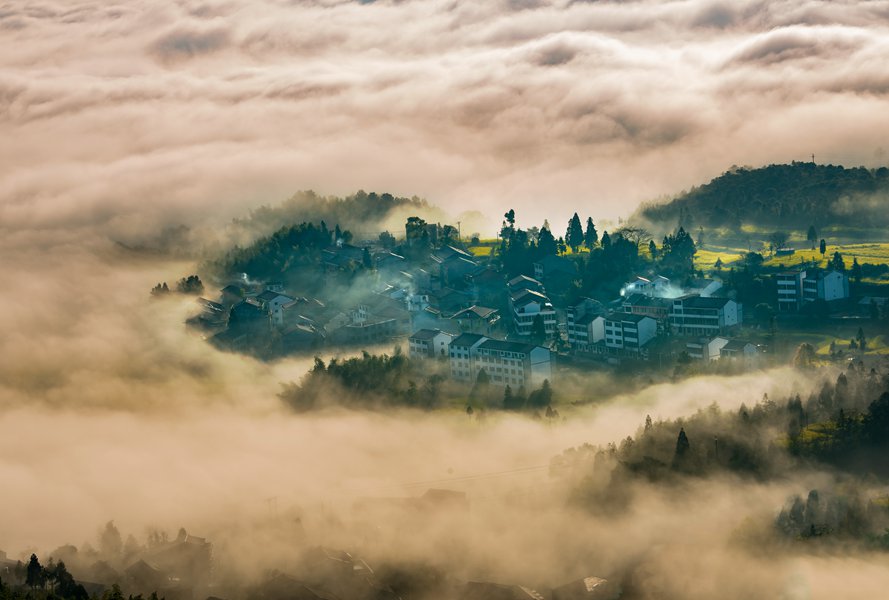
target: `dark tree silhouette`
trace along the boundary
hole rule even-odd
[[[575,212],[569,222],[565,237],[565,241],[570,248],[571,246],[572,252],[576,252],[579,247],[584,243],[584,232],[578,214]]]
[[[591,217],[588,217],[586,224],[586,229],[584,235],[584,244],[588,250],[592,250],[598,242],[598,234]]]

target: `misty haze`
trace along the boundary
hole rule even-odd
[[[377,1],[316,0],[10,1],[0,9],[0,600],[336,600],[873,599],[889,588],[889,129],[889,1]]]

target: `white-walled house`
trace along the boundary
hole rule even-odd
[[[409,358],[448,358],[449,354],[449,345],[455,336],[437,329],[421,329],[412,334],[408,339],[409,345]]]
[[[706,361],[714,361],[720,359],[722,348],[726,346],[730,341],[726,338],[717,336],[712,338],[703,337],[693,341],[686,343],[686,350],[691,358]]]
[[[743,319],[742,305],[729,298],[702,297],[697,295],[687,295],[673,300],[669,320],[672,332],[677,335],[711,337],[728,332],[739,326]]]
[[[513,313],[514,331],[521,336],[530,336],[532,332],[534,319],[539,315],[543,322],[545,332],[548,338],[555,335],[557,327],[556,311],[548,297],[542,293],[526,289],[510,296],[510,306]]]
[[[649,316],[618,312],[595,317],[592,322],[592,344],[597,344],[601,352],[613,354],[639,355],[646,344],[657,336],[657,321]]]
[[[268,289],[256,296],[256,300],[259,301],[263,309],[268,313],[271,324],[276,327],[280,327],[284,325],[284,308],[289,305],[295,302],[295,298],[285,294]]]
[[[805,303],[820,300],[828,302],[849,298],[850,291],[848,275],[839,271],[810,268],[808,269],[796,269],[778,273],[775,277],[777,291],[779,311],[798,311]]]
[[[459,336],[452,341],[449,348],[451,377],[457,381],[470,384],[475,382],[480,371],[484,369],[492,384],[502,386],[509,385],[514,388],[523,387],[527,389],[538,388],[546,378],[552,381],[552,355],[549,349],[529,343],[496,340],[479,335],[466,333]]]

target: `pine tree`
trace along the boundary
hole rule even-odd
[[[43,587],[45,580],[45,576],[43,567],[40,564],[36,554],[32,554],[26,569],[26,584],[32,588]]]
[[[815,251],[815,245],[818,239],[816,230],[813,224],[808,228],[807,237],[807,241],[811,241],[811,249]]]
[[[584,234],[584,244],[588,250],[592,250],[598,242],[598,234],[594,225],[592,218],[588,217],[586,224],[586,230]]]
[[[690,449],[690,444],[687,436],[683,428],[681,428],[677,438],[676,446],[672,465],[674,469],[678,468],[682,468],[686,466],[689,457]]]
[[[515,410],[515,405],[514,396],[511,388],[508,384],[504,389],[503,402],[503,406],[505,410]]]
[[[565,238],[567,245],[571,247],[572,251],[576,253],[577,249],[584,243],[584,232],[578,214],[575,212],[569,222]]]
[[[604,231],[601,240],[601,245],[604,250],[610,249],[611,245],[611,238],[607,231]]]

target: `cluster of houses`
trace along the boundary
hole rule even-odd
[[[219,299],[199,298],[200,312],[191,322],[213,332],[215,341],[229,347],[249,346],[256,341],[274,338],[281,353],[315,349],[328,345],[384,344],[424,328],[440,329],[453,335],[471,333],[503,339],[510,331],[521,337],[530,337],[536,315],[540,315],[548,340],[557,335],[556,311],[540,280],[522,276],[507,282],[498,271],[479,262],[472,254],[454,246],[438,247],[421,259],[409,259],[382,248],[374,250],[339,243],[335,248],[324,251],[320,276],[355,267],[370,260],[374,265],[372,285],[366,282],[335,298],[312,298],[288,293],[281,282],[253,283],[245,278],[221,288]],[[577,274],[573,262],[562,257],[550,257],[535,265],[535,270],[564,293]]]
[[[92,598],[101,597],[114,583],[133,593],[139,593],[147,597],[154,591],[160,597],[172,600],[192,600],[199,597],[205,597],[211,582],[212,561],[211,556],[211,544],[203,537],[191,536],[183,528],[175,539],[161,541],[131,556],[123,557],[102,556],[96,555],[89,558],[90,552],[78,552],[76,547],[69,545],[60,547],[50,558],[57,562],[64,562],[76,580]],[[24,568],[20,561],[12,561],[0,550],[0,579],[7,584],[24,584]]]
[[[603,358],[611,362],[669,357],[684,349],[692,359],[711,360],[743,357],[747,363],[754,363],[761,350],[756,345],[735,337],[744,318],[743,307],[717,278],[692,279],[678,284],[663,276],[637,277],[623,285],[619,298],[607,304],[587,298],[567,301],[578,275],[576,262],[563,256],[548,256],[533,264],[534,277],[520,275],[508,280],[492,264],[452,244],[417,252],[416,244],[405,243],[406,257],[369,241],[361,247],[341,243],[323,251],[319,277],[373,265],[371,280],[335,298],[312,298],[288,293],[279,281],[256,286],[240,280],[221,289],[219,300],[200,299],[201,313],[196,319],[214,331],[216,340],[233,348],[256,338],[274,338],[280,353],[312,350],[328,345],[385,344],[408,337],[412,356],[433,356],[450,361],[453,379],[472,380],[486,360],[495,371],[485,368],[495,383],[528,385],[543,373],[552,374],[552,359],[548,346],[580,356]],[[778,312],[797,312],[818,299],[830,303],[849,298],[849,278],[839,271],[802,267],[775,275]],[[441,237],[436,225],[427,225],[429,240]],[[873,310],[871,302],[861,310]]]

